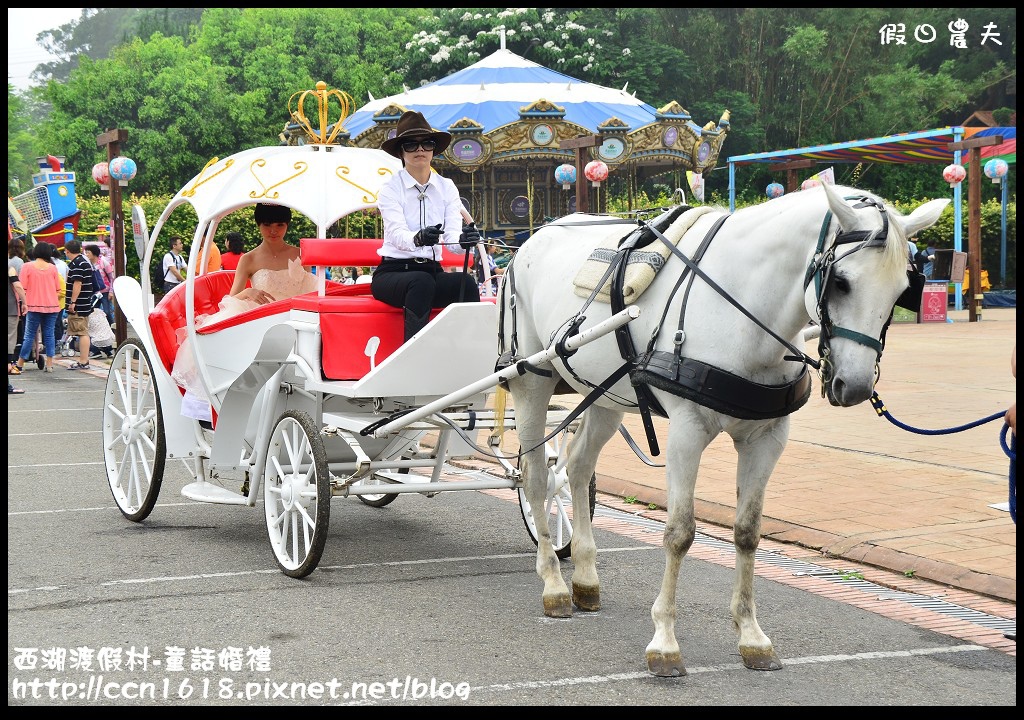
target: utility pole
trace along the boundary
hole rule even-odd
[[[109,182],[109,197],[112,241],[114,245],[115,279],[126,273],[125,261],[124,222],[121,188],[118,180],[111,178]],[[96,137],[97,147],[101,148],[106,146],[108,163],[121,154],[121,144],[127,141],[127,130],[115,129],[106,132]],[[127,323],[119,305],[115,303],[115,340],[118,345],[127,338]]]
[[[597,146],[601,142],[599,134],[563,140],[559,142],[559,149],[573,149],[575,153],[575,158],[577,174],[576,187],[577,212],[584,213],[589,213],[589,188],[585,174],[585,163],[584,149]]]
[[[981,321],[983,299],[981,257],[980,212],[981,178],[981,147],[1001,144],[1004,136],[986,136],[972,138],[948,144],[947,148],[952,151],[961,151],[965,150],[969,151],[968,170],[968,265],[971,300],[969,304],[969,322]]]

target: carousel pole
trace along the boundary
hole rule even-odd
[[[575,160],[578,180],[576,186],[577,212],[584,213],[589,212],[589,189],[582,180],[585,176],[585,163],[584,149],[600,145],[601,140],[599,135],[591,135],[559,141],[559,149],[573,149],[575,153]]]
[[[534,201],[534,196],[533,169],[532,164],[528,162],[526,170],[526,181],[529,219],[528,220],[528,226],[529,232],[528,237],[532,237],[533,233]]]

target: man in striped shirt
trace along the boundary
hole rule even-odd
[[[94,293],[93,272],[92,266],[82,254],[81,242],[75,238],[66,243],[65,252],[68,259],[67,291],[68,335],[78,336],[79,361],[72,364],[68,369],[73,370],[90,370],[89,359],[90,338],[88,327],[88,318],[92,311],[92,302]]]

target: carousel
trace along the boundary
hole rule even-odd
[[[649,179],[665,175],[664,183],[676,188],[685,184],[686,170],[699,175],[713,169],[729,129],[729,110],[718,119],[699,126],[676,100],[656,109],[627,92],[588,83],[549,69],[508,50],[503,47],[474,64],[433,83],[389,97],[372,100],[351,115],[337,134],[337,143],[375,149],[394,134],[400,115],[408,109],[421,111],[434,128],[452,133],[453,139],[448,149],[434,161],[434,168],[455,182],[469,211],[489,237],[500,237],[517,245],[548,219],[582,210],[604,212],[609,182],[628,197],[632,209],[638,189]],[[300,122],[287,125],[281,139],[289,145],[307,142]]]

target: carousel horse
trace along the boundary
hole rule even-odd
[[[571,617],[574,608],[597,612],[601,602],[588,490],[602,448],[617,431],[625,412],[641,414],[653,455],[661,454],[650,418],[653,413],[668,419],[665,463],[669,514],[663,538],[667,564],[651,613],[656,632],[645,650],[649,672],[662,677],[687,674],[675,633],[677,583],[681,564],[695,537],[694,492],[702,453],[719,433],[729,433],[738,455],[735,531],[736,562],[730,610],[743,663],[750,669],[773,670],[783,667],[769,639],[757,622],[753,580],[766,485],[788,441],[790,414],[804,405],[811,391],[811,370],[817,370],[821,392],[834,406],[851,407],[871,398],[894,305],[914,307],[924,282],[907,270],[906,240],[935,223],[949,200],[932,200],[905,216],[877,196],[855,188],[823,185],[729,213],[720,209],[694,217],[692,208],[673,208],[651,221],[627,221],[604,216],[572,214],[539,229],[518,251],[504,276],[499,293],[499,367],[522,366],[507,382],[514,403],[525,495],[532,507],[544,507],[548,476],[544,451],[545,418],[552,393],[576,392],[585,396],[580,422],[568,448],[568,473],[573,504],[571,595],[544,523],[538,523],[537,571],[543,583],[543,610],[549,617]],[[623,310],[628,303],[640,309],[640,315],[613,332],[571,351],[564,341]],[[534,366],[521,359],[551,348],[560,350],[550,362]],[[817,359],[800,349],[817,334]]]

